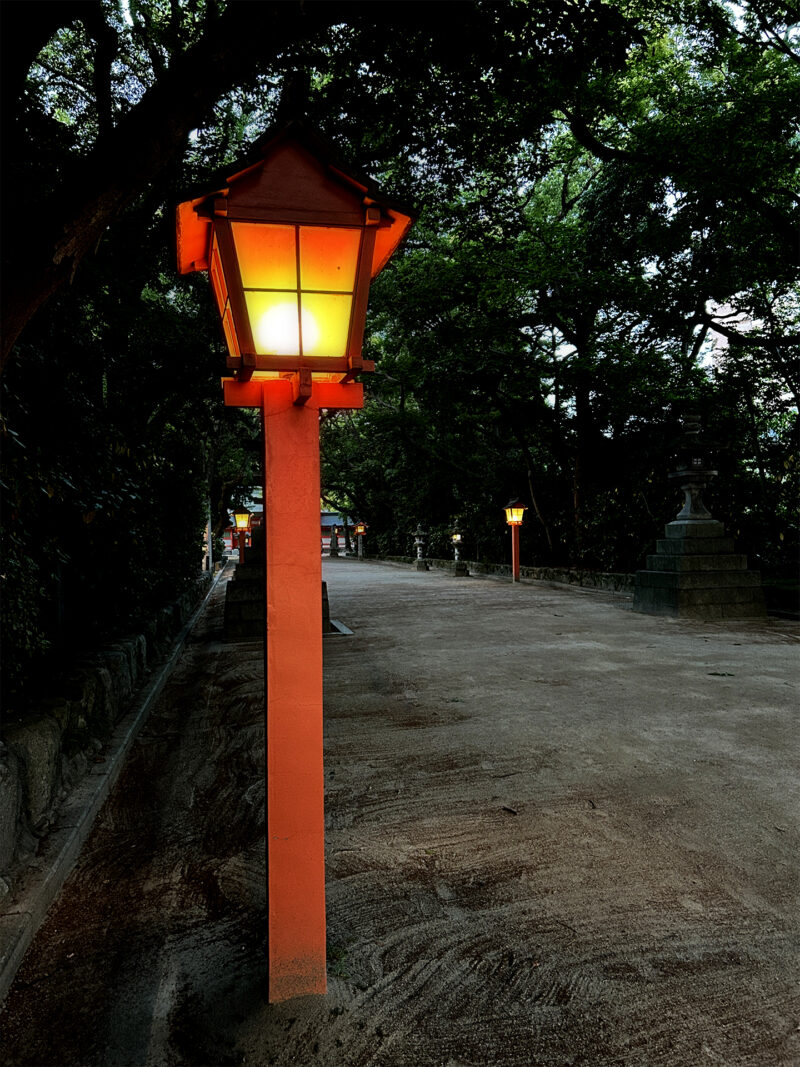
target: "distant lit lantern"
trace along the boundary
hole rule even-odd
[[[237,509],[233,513],[235,528],[239,531],[246,531],[250,529],[251,521],[251,513],[245,509]]]
[[[216,190],[182,203],[178,206],[178,260],[181,273],[208,269],[228,348],[228,368],[237,379],[281,377],[288,372],[306,371],[316,380],[337,381],[364,369],[361,350],[370,280],[382,269],[411,225],[412,217],[387,200],[368,178],[352,175],[333,159],[332,148],[299,122],[292,122],[276,134],[266,135],[254,144],[250,160],[232,167]]]
[[[244,560],[244,550],[246,546],[247,538],[247,534],[251,527],[251,513],[246,508],[240,508],[233,511],[234,526],[238,535],[238,545],[240,562]]]
[[[520,579],[520,559],[519,532],[523,519],[523,512],[528,508],[518,498],[514,498],[504,506],[506,521],[511,528],[512,540],[512,581],[517,583]]]
[[[455,526],[451,535],[451,540],[453,544],[454,556],[453,572],[454,576],[468,576],[469,572],[466,564],[461,560],[460,555],[463,539],[462,533],[460,527]]]
[[[504,508],[507,524],[513,526],[518,526],[522,524],[523,518],[523,512],[528,508],[518,499],[514,497]]]
[[[366,532],[367,528],[366,524],[362,522],[357,522],[354,527],[354,533],[357,538],[357,555],[358,559],[363,559],[363,538]]]

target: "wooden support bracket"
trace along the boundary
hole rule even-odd
[[[292,375],[292,386],[293,404],[297,406],[302,406],[311,398],[312,392],[312,374],[310,370],[306,369],[302,369]]]

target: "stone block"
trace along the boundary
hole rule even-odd
[[[736,571],[742,572],[747,570],[747,557],[743,554],[730,553],[730,554],[714,554],[668,555],[656,554],[647,556],[647,571],[675,571],[679,573],[695,572]]]
[[[138,660],[138,650],[133,639],[129,638],[122,638],[106,646],[104,650],[121,654],[124,658],[125,669],[125,676],[132,692],[137,680],[141,673]]]
[[[263,585],[265,582],[265,566],[256,564],[248,565],[244,567],[240,566],[236,566],[231,582],[237,584],[256,584]]]
[[[91,717],[87,718],[88,725],[103,736],[107,735],[112,730],[116,720],[118,706],[112,677],[110,671],[105,667],[98,665],[94,672],[97,682],[97,691]]]
[[[231,604],[257,601],[264,602],[265,596],[265,589],[261,586],[255,588],[253,583],[247,582],[230,581],[226,588],[226,602]]]
[[[6,743],[19,762],[24,808],[32,829],[37,833],[46,831],[50,824],[53,804],[60,787],[61,753],[61,730],[57,722],[49,716],[42,716],[9,726],[5,731]]]
[[[659,555],[679,556],[684,555],[725,554],[734,553],[734,538],[702,537],[704,538],[671,538],[659,539],[656,543],[656,550]]]
[[[98,654],[98,662],[107,670],[111,680],[115,703],[114,714],[115,718],[118,709],[128,698],[132,691],[132,681],[130,667],[125,651],[110,646]]]
[[[665,526],[665,538],[712,538],[717,537],[721,538],[725,536],[724,523],[713,520],[689,520],[683,521],[675,520]]]
[[[22,785],[18,758],[6,745],[0,743],[0,873],[8,872],[13,862],[16,850],[17,828],[22,810]]]
[[[691,589],[720,589],[742,587],[760,587],[760,573],[755,571],[737,571],[719,570],[698,572],[656,571],[650,569],[637,572],[637,586],[647,586],[655,588],[690,590]]]
[[[763,604],[763,598],[759,597],[760,589],[756,587],[731,587],[727,588],[713,587],[704,588],[686,589],[679,590],[679,604],[687,606],[701,606],[709,604],[728,605],[751,605],[759,601]]]

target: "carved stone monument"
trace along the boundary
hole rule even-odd
[[[645,613],[698,618],[740,618],[765,616],[765,607],[759,572],[748,570],[746,555],[734,553],[734,540],[726,536],[723,523],[714,520],[703,501],[702,494],[717,472],[711,468],[702,442],[700,420],[696,415],[684,418],[684,431],[679,446],[679,469],[669,476],[684,491],[684,505],[676,518],[665,526],[665,538],[657,541],[655,554],[647,556],[647,568],[636,573],[633,610]]]
[[[428,571],[429,568],[424,556],[425,540],[427,536],[426,532],[419,523],[417,528],[414,532],[416,553],[416,557],[413,564],[414,569],[420,571]]]

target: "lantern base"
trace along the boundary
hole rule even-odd
[[[636,573],[633,610],[643,613],[693,618],[732,618],[763,617],[766,611],[759,572],[747,570],[747,556],[734,552],[734,540],[725,536],[723,523],[712,520],[675,521],[665,525],[665,538],[657,542],[657,553],[647,556],[647,569]]]

